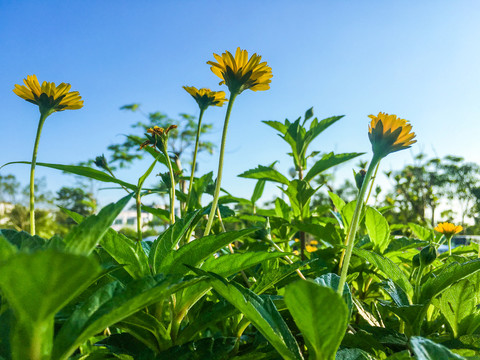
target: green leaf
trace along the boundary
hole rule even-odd
[[[17,248],[9,242],[8,241],[4,236],[0,235],[0,263],[5,261],[8,259],[17,252]]]
[[[91,284],[100,273],[101,269],[97,262],[92,259],[83,256],[48,250],[31,253],[18,253],[12,256],[7,261],[0,264],[0,289],[14,311],[17,317],[37,323],[53,317],[59,310]]]
[[[197,239],[186,244],[175,251],[168,252],[162,260],[157,266],[156,273],[169,273],[184,274],[190,270],[184,265],[196,266],[203,261],[209,256],[213,254],[225,246],[232,242],[259,229],[256,228],[252,228],[235,231],[231,231],[215,235],[211,235]]]
[[[370,355],[370,354],[362,350],[357,348],[352,348],[354,349],[343,349],[337,352],[335,359],[336,360],[375,360],[375,358]],[[410,359],[410,357],[407,358]]]
[[[332,273],[328,273],[314,279],[313,281],[318,284],[332,289],[335,291],[337,291],[340,280],[340,276],[336,274]],[[342,296],[349,311],[348,314],[348,320],[352,314],[353,308],[353,301],[351,292],[347,283],[345,282]]]
[[[154,168],[156,164],[157,160],[155,160],[150,166],[144,174],[140,177],[138,181],[138,185],[137,185],[139,189],[141,189],[145,181],[149,175],[150,175]]]
[[[211,326],[215,327],[221,321],[238,313],[238,310],[228,302],[223,299],[214,303],[209,303],[209,305],[203,308],[194,321],[190,321],[184,329],[180,333],[176,343],[182,344],[196,337],[205,329]],[[207,288],[210,288],[209,284]]]
[[[305,340],[311,359],[334,360],[336,351],[340,345],[348,324],[349,312],[344,300],[331,288],[320,285],[312,281],[306,281],[303,280],[287,285],[284,298],[286,304]]]
[[[462,356],[456,355],[444,346],[436,343],[428,339],[421,337],[417,336],[413,336],[410,340],[411,347],[414,353],[418,360],[457,360],[467,360]]]
[[[285,359],[303,359],[300,350],[296,341],[282,317],[269,297],[264,298],[260,297],[251,291],[234,282],[228,282],[218,275],[211,273],[206,273],[210,278],[211,286],[223,297],[240,311],[248,319],[279,353]],[[203,274],[204,272],[200,270],[196,270]]]
[[[372,207],[367,206],[365,212],[365,223],[370,240],[374,243],[374,250],[382,254],[389,245],[390,233],[390,229],[387,221],[382,214]]]
[[[317,261],[316,259],[310,259],[312,260],[298,261],[291,264],[279,266],[271,269],[266,269],[256,283],[254,283],[251,289],[257,294],[261,294],[293,273],[298,269]]]
[[[341,212],[343,208],[346,204],[345,201],[336,194],[332,192],[329,191],[328,193],[334,205],[338,212]]]
[[[380,254],[357,248],[353,248],[353,253],[367,261],[376,267],[386,275],[386,277],[390,279],[396,284],[411,298],[413,295],[413,288],[404,272],[393,262],[390,259],[382,257]]]
[[[24,231],[18,231],[11,229],[1,229],[0,233],[9,243],[14,245],[17,249],[24,252],[33,251],[43,248],[46,244],[46,240],[42,238],[37,235],[33,236],[28,233]]]
[[[308,181],[312,180],[315,176],[332,167],[340,164],[347,161],[364,154],[365,153],[349,153],[335,154],[332,152],[325,155],[312,166],[303,180]]]
[[[402,289],[390,279],[386,280],[388,281],[383,282],[380,284],[383,289],[388,293],[397,306],[408,306],[410,305],[408,297]]]
[[[262,122],[278,131],[282,134],[285,135],[287,131],[287,127],[286,125],[281,123],[282,122],[274,121],[262,121]]]
[[[442,271],[434,277],[430,277],[423,285],[422,283],[421,292],[417,303],[424,304],[428,303],[437,295],[447,289],[450,285],[471,275],[480,270],[480,259],[476,259],[462,264],[456,262],[449,265],[442,269]]]
[[[96,215],[92,215],[86,218],[79,224],[72,229],[65,237],[66,249],[73,253],[89,254],[101,240],[109,228],[112,224],[114,220],[123,209],[132,197],[131,193],[115,203],[110,204],[105,207]]]
[[[259,165],[258,164],[257,168],[248,170],[238,176],[240,177],[254,179],[269,181],[277,182],[282,184],[289,185],[289,180],[283,175],[276,170],[270,167]]]
[[[89,338],[102,331],[106,328],[130,316],[140,310],[155,303],[162,301],[174,293],[201,280],[201,278],[195,278],[189,279],[159,276],[155,277],[148,276],[139,280],[133,281],[126,286],[117,281],[109,283],[98,290],[73,313],[57,334],[54,343],[52,360],[67,360],[74,350],[81,344]]]
[[[266,181],[264,180],[258,180],[256,184],[252,195],[251,198],[251,202],[254,204],[259,200],[263,193]]]
[[[195,179],[192,188],[192,192],[190,195],[190,199],[187,205],[187,209],[201,208],[201,200],[202,196],[206,191],[207,187],[211,184],[213,184],[212,177],[213,179],[213,172],[209,172],[201,177]]]
[[[170,220],[170,212],[167,210],[159,208],[153,208],[142,204],[142,210],[151,214],[168,223]]]
[[[85,177],[104,182],[115,183],[125,187],[134,191],[138,190],[136,186],[125,182],[115,178],[99,170],[84,166],[68,165],[41,163],[36,162],[36,166],[48,167],[77,175]],[[17,161],[15,162],[11,162],[4,165],[15,164],[31,164],[30,162],[24,161]]]
[[[138,279],[151,274],[147,257],[140,242],[133,241],[122,234],[120,234],[111,228],[109,228],[103,237],[100,243],[103,249],[114,259],[121,265],[125,265],[124,269],[131,275],[133,279]]]
[[[202,360],[206,359],[211,360],[223,360],[229,358],[229,354],[233,349],[238,339],[234,337],[218,337],[216,338],[206,338],[197,340],[178,346],[173,347],[168,350],[158,354],[158,358],[163,359],[190,360]]]
[[[151,248],[149,256],[149,263],[155,273],[162,263],[164,259],[175,247],[184,236],[196,218],[200,213],[200,209],[187,214],[187,216],[177,221],[159,236],[154,242]]]
[[[421,240],[428,241],[432,240],[434,236],[432,230],[422,226],[415,223],[408,223],[408,225],[414,234],[416,236]]]
[[[262,262],[265,261],[285,256],[285,254],[277,252],[272,253],[264,252],[248,252],[243,254],[237,253],[224,255],[217,258],[211,257],[202,265],[201,269],[205,271],[211,271],[225,277],[230,276],[242,270],[245,270]]]
[[[309,205],[311,198],[317,190],[312,188],[308,182],[304,180],[296,180],[291,181],[286,189],[280,188],[280,190],[286,194],[289,198],[292,210],[296,216],[305,218],[309,217],[310,213]]]
[[[468,277],[468,278],[456,283],[443,292],[439,301],[439,307],[452,329],[455,339],[462,335],[471,335],[480,325],[480,310],[477,305],[480,304],[480,272]]]

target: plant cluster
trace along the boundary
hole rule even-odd
[[[307,359],[322,360],[345,359],[478,359],[480,354],[480,252],[477,244],[451,248],[452,236],[463,228],[445,221],[434,228],[411,222],[412,236],[394,236],[385,212],[367,204],[381,160],[416,143],[410,122],[390,114],[371,115],[368,132],[373,154],[366,170],[355,172],[356,200],[347,202],[334,192],[328,192],[331,203],[328,215],[313,202],[326,177],[326,171],[363,154],[355,152],[339,154],[309,150],[317,137],[343,117],[334,116],[319,120],[310,109],[295,121],[265,121],[288,145],[294,168],[290,177],[275,169],[275,162],[246,171],[238,176],[257,181],[250,199],[237,198],[221,188],[228,125],[235,100],[244,90],[263,91],[269,89],[273,70],[257,55],[238,49],[234,55],[227,51],[208,63],[230,92],[228,101],[224,92],[185,86],[200,108],[189,177],[178,165],[178,154],[172,151],[171,141],[182,131],[176,123],[147,126],[144,138],[129,138],[153,161],[135,184],[118,179],[104,155],[94,160],[99,169],[83,165],[36,163],[41,129],[47,116],[61,110],[82,108],[83,103],[77,92],[70,92],[70,85],[43,82],[42,87],[32,75],[14,93],[40,107],[40,121],[31,162],[20,162],[31,166],[30,189],[30,233],[4,228],[0,233],[0,359],[24,360],[109,359]],[[49,238],[35,234],[35,165],[56,169],[105,183],[115,184],[125,191],[125,196],[94,214],[62,208],[74,224],[64,236],[55,235]],[[195,177],[196,156],[201,144],[202,122],[206,109],[227,104],[215,182],[211,173]],[[138,225],[135,237],[128,237],[110,228],[111,224],[132,199],[136,205]],[[150,242],[143,238],[140,211],[148,211],[169,225]],[[258,206],[267,181],[278,185],[286,198],[276,198],[271,208]],[[161,174],[163,187],[145,187],[146,180],[159,165],[167,172]],[[168,195],[168,207],[161,208],[145,205],[145,197]],[[438,254],[440,244],[449,243],[449,252]]]

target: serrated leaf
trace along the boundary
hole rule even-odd
[[[47,163],[38,163],[37,161],[36,166],[39,166],[51,168],[77,175],[90,178],[96,180],[103,182],[115,183],[125,187],[134,191],[138,188],[134,185],[115,178],[101,171],[89,167],[72,165],[51,164]],[[17,161],[15,162],[11,162],[4,165],[15,164],[31,164],[30,162],[24,161]]]
[[[28,253],[18,253],[10,257],[7,261],[0,264],[0,289],[17,316],[23,319],[27,319],[34,323],[40,322],[53,316],[72,299],[86,288],[100,274],[101,270],[97,262],[84,256],[65,253],[51,250]]]
[[[259,165],[258,164],[257,168],[248,170],[238,176],[240,177],[254,179],[269,181],[277,182],[282,184],[289,185],[289,181],[286,177],[276,170],[270,167]]]
[[[154,242],[151,248],[149,256],[149,263],[154,272],[159,268],[164,259],[175,247],[184,236],[192,224],[199,214],[201,210],[197,210],[190,213],[185,217],[177,221],[159,236]]]
[[[148,259],[144,251],[140,242],[134,241],[110,228],[109,228],[103,237],[100,243],[103,249],[114,259],[121,265],[125,265],[124,269],[131,275],[133,279],[139,279],[150,274]]]
[[[414,353],[418,360],[466,360],[466,358],[462,356],[457,355],[452,352],[444,346],[436,343],[428,339],[418,336],[413,336],[410,340],[411,347]]]
[[[365,210],[365,223],[370,240],[374,243],[374,250],[382,254],[389,245],[390,235],[390,229],[387,221],[382,214],[372,207],[367,206]]]
[[[303,180],[307,181],[311,181],[315,176],[332,167],[352,159],[356,157],[365,154],[363,153],[349,153],[335,154],[332,152],[325,155],[312,166]]]
[[[389,259],[383,257],[379,254],[358,248],[354,248],[352,253],[366,260],[375,266],[397,285],[411,298],[413,295],[413,288],[409,281],[408,277],[403,272],[396,264]]]
[[[203,261],[209,256],[213,254],[225,246],[232,242],[257,230],[256,228],[231,231],[215,235],[211,235],[194,240],[184,245],[177,250],[168,252],[163,258],[161,263],[157,263],[156,273],[168,273],[183,274],[188,272],[190,270],[184,265],[196,266]]]
[[[131,193],[115,203],[110,204],[105,207],[96,215],[92,215],[86,218],[79,224],[72,229],[65,237],[66,249],[72,253],[89,254],[95,247],[105,234],[115,219],[132,197]]]
[[[229,282],[215,274],[200,272],[206,274],[210,277],[210,284],[218,293],[239,310],[248,319],[279,353],[285,359],[293,360],[296,359],[303,359],[297,343],[283,319],[270,298],[264,298],[260,297],[251,291],[234,282]]]
[[[146,277],[139,280],[133,281],[126,286],[117,281],[109,283],[98,290],[73,313],[57,334],[54,342],[52,360],[67,360],[76,348],[90,337],[102,331],[106,328],[128,317],[141,309],[164,299],[176,292],[201,280],[200,278],[188,279],[158,276],[156,277]]]
[[[480,270],[480,259],[476,259],[462,264],[456,262],[450,264],[434,277],[429,278],[426,282],[422,284],[421,291],[418,301],[419,304],[429,303],[431,299],[445,290],[454,283],[471,275]]]

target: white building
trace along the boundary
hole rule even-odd
[[[116,232],[123,228],[128,228],[137,229],[137,214],[136,210],[127,210],[121,212],[118,217],[114,221],[112,227]],[[147,224],[153,219],[153,215],[149,213],[143,212],[141,213],[142,229],[143,230],[147,229]]]

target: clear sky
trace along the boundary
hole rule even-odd
[[[118,110],[123,105],[138,101],[147,112],[160,111],[173,117],[182,112],[198,115],[197,104],[183,89],[182,85],[223,89],[205,61],[213,60],[212,54],[235,50],[238,46],[261,55],[272,68],[273,76],[270,90],[259,92],[246,91],[237,98],[230,122],[224,173],[224,187],[239,196],[250,196],[255,181],[235,177],[245,170],[280,159],[279,168],[286,173],[291,166],[284,143],[262,120],[294,119],[312,105],[318,118],[344,114],[344,118],[322,134],[312,146],[311,150],[343,152],[368,152],[364,159],[369,159],[371,148],[367,138],[368,115],[382,111],[396,114],[411,121],[418,140],[412,150],[390,155],[382,164],[382,170],[398,169],[412,161],[412,155],[424,150],[429,156],[460,155],[471,161],[480,162],[480,71],[480,1],[470,1],[367,1],[165,1],[0,1],[0,122],[1,126],[0,163],[18,160],[30,160],[38,118],[38,109],[15,95],[11,89],[27,75],[36,74],[40,81],[69,82],[85,99],[84,109],[57,113],[49,117],[44,127],[37,161],[67,164],[87,160],[103,153],[109,144],[121,142],[139,115]],[[219,144],[225,108],[211,108],[206,112],[205,121],[214,123],[214,131],[208,139]],[[72,178],[53,170],[38,168],[37,177],[45,176],[51,190],[72,183]],[[25,185],[28,180],[28,165],[11,165],[0,172],[15,174]],[[141,163],[131,170],[118,172],[121,179],[133,182],[149,164]],[[200,174],[216,168],[218,153],[213,156],[200,155]],[[117,200],[121,193],[105,190],[100,193],[101,202]],[[341,173],[350,175],[355,159]]]

